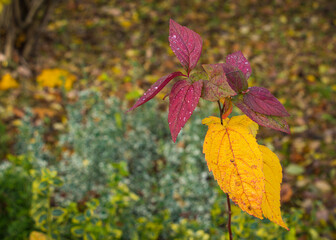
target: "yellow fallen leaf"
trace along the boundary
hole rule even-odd
[[[222,126],[219,118],[211,117],[204,119],[202,123],[208,125],[208,131],[205,138],[203,148],[203,152],[208,165],[209,170],[213,172],[214,176],[222,190],[230,195],[230,197],[241,209],[254,216],[262,219],[262,211],[261,207],[264,190],[264,176],[262,170],[262,163],[263,165],[262,155],[255,138],[252,134],[256,133],[255,124],[245,116],[241,116],[229,118],[223,120]],[[249,126],[252,126],[251,131]]]
[[[8,73],[6,73],[2,78],[0,82],[0,90],[7,90],[13,88],[17,88],[19,85],[15,79]]]
[[[312,82],[312,83],[316,81],[316,80],[315,76],[310,74],[310,75],[307,76],[307,80],[310,82]]]
[[[61,87],[63,86],[66,90],[70,90],[72,87],[73,83],[76,79],[76,76],[75,76],[67,71],[62,69],[54,68],[56,69],[44,69],[41,74],[37,77],[37,81],[40,86],[44,87],[48,87],[52,88],[57,87]]]
[[[281,215],[280,206],[280,185],[282,181],[282,169],[278,157],[271,150],[264,146],[260,145],[259,144],[259,148],[262,154],[263,158],[263,171],[265,179],[265,192],[263,196],[262,207],[262,211],[264,216],[273,222],[288,230],[289,230],[287,226],[282,219]]]

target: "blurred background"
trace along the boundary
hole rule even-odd
[[[210,115],[218,115],[215,104],[202,100],[180,135],[176,144],[172,142],[167,121],[168,102],[161,99],[170,90],[171,84],[154,99],[131,113],[124,113],[160,76],[183,69],[169,47],[168,38],[170,17],[200,34],[203,40],[203,51],[198,65],[209,63],[223,62],[227,54],[241,50],[251,63],[252,73],[249,84],[268,88],[285,106],[291,116],[288,120],[292,134],[288,135],[261,126],[257,137],[259,142],[268,146],[277,154],[283,167],[283,182],[281,192],[282,214],[291,231],[285,230],[270,222],[252,217],[233,206],[233,234],[236,239],[336,239],[336,112],[335,108],[336,100],[336,2],[327,0],[305,1],[284,0],[266,1],[166,0],[162,1],[76,0],[61,1],[45,0],[0,0],[0,239],[205,239],[227,239],[227,215],[226,198],[209,172],[202,151],[203,140],[207,129],[200,121]],[[242,114],[236,109],[233,114]]]

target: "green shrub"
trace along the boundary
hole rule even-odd
[[[21,206],[26,224],[22,220],[20,227],[25,229],[14,239],[24,239],[31,231],[36,230],[50,236],[54,239],[225,239],[226,233],[225,225],[227,221],[226,198],[209,173],[202,155],[202,137],[206,133],[199,120],[211,114],[212,108],[201,112],[198,108],[175,145],[171,140],[165,113],[157,110],[156,102],[149,102],[142,111],[138,111],[133,114],[123,114],[125,108],[118,100],[111,98],[104,100],[96,91],[84,91],[80,93],[78,101],[67,107],[67,130],[57,136],[58,141],[52,152],[48,151],[47,143],[42,140],[45,127],[32,125],[29,117],[25,118],[19,130],[18,152],[26,157],[12,158],[11,163],[2,164],[0,170],[0,178],[4,185],[19,181],[26,189],[17,189],[13,193],[16,202],[25,201]],[[235,234],[243,239],[270,239],[283,235],[284,239],[295,239],[295,229],[288,232],[279,229],[273,224],[257,221],[244,214],[234,214],[232,228]],[[290,217],[301,218],[298,213],[293,213],[287,220],[290,227],[298,223]],[[0,223],[10,222],[11,229],[19,223],[12,219],[7,218]],[[5,211],[20,212],[14,206],[10,205]],[[6,231],[1,231],[2,236],[7,236],[10,228],[6,226]],[[260,231],[254,231],[256,224],[261,224]]]
[[[27,171],[30,169],[30,158],[23,156],[16,157],[12,156],[8,156],[9,161],[0,165],[0,235],[0,239],[8,240],[17,239],[26,239],[34,225],[29,213],[32,195],[31,188],[31,184],[32,182]]]

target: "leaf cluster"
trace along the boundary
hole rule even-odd
[[[155,96],[173,79],[179,77],[183,77],[184,79],[177,81],[174,85],[169,95],[169,110],[168,121],[173,141],[175,142],[180,131],[191,116],[197,105],[200,98],[210,101],[225,101],[228,105],[232,102],[244,113],[254,121],[260,125],[288,133],[290,132],[289,127],[284,117],[288,117],[289,114],[283,106],[266,88],[258,87],[248,87],[247,81],[251,74],[251,68],[250,64],[240,51],[227,55],[225,63],[207,64],[202,65],[204,70],[193,74],[189,74],[196,66],[202,51],[202,40],[199,34],[178,23],[171,19],[169,30],[169,39],[170,47],[187,73],[177,72],[172,73],[161,78],[150,87],[137,101],[128,111],[133,110],[151,99]]]

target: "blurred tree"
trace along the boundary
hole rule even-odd
[[[3,52],[8,60],[14,58],[14,53],[26,59],[32,54],[37,44],[37,42],[41,34],[49,19],[51,11],[55,2],[58,1],[48,0],[13,0],[9,1],[7,0],[7,4],[3,5],[2,13],[0,11],[0,52]]]

